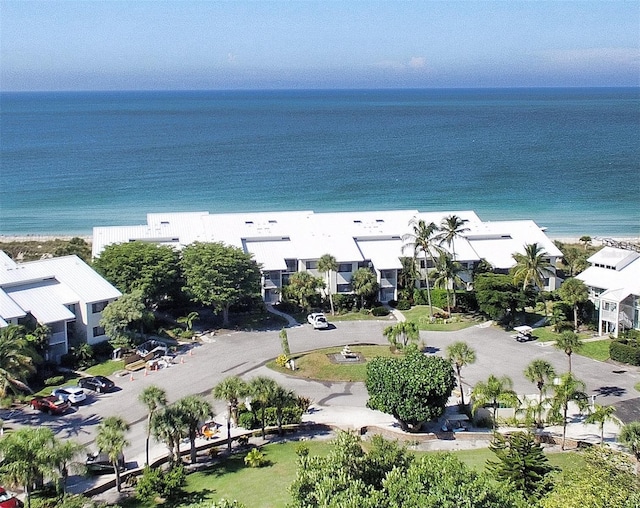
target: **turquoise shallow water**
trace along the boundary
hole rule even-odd
[[[503,89],[499,90],[422,90],[48,93],[0,94],[1,119],[0,234],[90,234],[93,226],[144,223],[147,212],[204,210],[216,213],[242,211],[309,209],[317,211],[389,209],[450,210],[473,209],[485,220],[532,218],[553,236],[605,235],[640,236],[640,96],[639,89]]]

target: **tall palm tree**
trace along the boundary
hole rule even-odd
[[[146,406],[148,410],[147,425],[147,431],[145,448],[146,456],[146,465],[149,465],[149,447],[151,432],[151,423],[153,415],[157,410],[166,406],[167,404],[167,399],[166,392],[162,389],[154,385],[150,385],[141,392],[139,396],[139,401]]]
[[[483,406],[490,405],[493,409],[493,426],[494,432],[497,427],[497,411],[501,403],[511,407],[516,407],[520,404],[516,393],[512,390],[513,382],[509,377],[505,376],[498,378],[492,374],[488,378],[486,382],[478,382],[475,386],[472,392],[472,397],[474,401],[473,407],[474,411]]]
[[[17,325],[10,325],[0,329],[0,397],[5,397],[9,391],[16,393],[23,391],[32,392],[25,380],[29,375],[35,372],[35,368],[33,362],[37,355],[30,346],[25,336],[24,327]]]
[[[517,284],[521,282],[524,290],[529,284],[533,284],[541,290],[544,289],[544,278],[553,274],[551,263],[547,257],[548,255],[544,248],[535,243],[524,245],[524,254],[520,253],[511,254],[516,264],[511,270],[514,280]]]
[[[620,442],[626,445],[634,455],[636,459],[636,470],[637,474],[640,467],[640,422],[634,421],[636,422],[631,422],[623,426],[618,438]]]
[[[124,449],[130,443],[125,439],[125,434],[129,429],[129,425],[120,417],[116,416],[112,416],[104,419],[98,427],[98,433],[96,439],[96,443],[100,452],[106,453],[113,466],[116,477],[116,488],[119,493],[121,490],[121,483],[119,465],[119,459]]]
[[[562,375],[558,378],[558,382],[553,384],[554,394],[551,403],[550,415],[555,418],[562,419],[563,425],[562,451],[565,449],[567,419],[568,407],[570,402],[574,401],[582,412],[588,405],[588,398],[585,392],[585,383],[574,376],[570,372]]]
[[[555,347],[560,350],[564,351],[568,358],[569,374],[572,370],[572,364],[571,360],[573,352],[579,351],[583,347],[583,343],[577,334],[569,330],[567,330],[561,334],[559,338],[555,341]]]
[[[253,400],[258,402],[260,407],[260,416],[262,435],[263,439],[265,436],[265,420],[266,408],[268,405],[272,394],[278,384],[273,379],[265,376],[259,376],[252,379],[249,383],[249,392]]]
[[[82,445],[73,441],[67,440],[63,442],[55,441],[51,455],[52,462],[59,471],[61,482],[61,488],[62,494],[66,493],[66,484],[70,470],[82,471],[84,467],[84,464],[73,460],[84,451],[85,447]]]
[[[359,268],[352,274],[351,284],[355,294],[360,297],[360,308],[364,307],[365,298],[376,293],[379,287],[377,282],[376,275],[369,268]]]
[[[413,231],[402,236],[403,245],[402,248],[403,253],[406,248],[411,248],[414,254],[414,258],[418,259],[421,252],[424,257],[425,267],[425,279],[431,322],[433,319],[433,309],[431,297],[428,272],[429,260],[433,261],[433,251],[438,249],[434,242],[436,234],[439,230],[436,224],[432,222],[428,224],[423,220],[415,217],[410,220],[409,225]]]
[[[548,361],[540,359],[535,359],[527,366],[524,372],[524,375],[526,379],[536,384],[539,391],[539,397],[537,409],[537,422],[538,426],[542,426],[542,412],[543,396],[545,389],[546,383],[554,379],[556,374],[554,368]]]
[[[208,401],[197,395],[189,395],[177,401],[175,405],[178,412],[185,425],[190,443],[190,456],[191,464],[195,464],[197,460],[197,450],[195,445],[195,441],[200,427],[200,423],[212,414],[212,408]]]
[[[615,419],[613,415],[615,411],[615,406],[602,406],[598,404],[594,404],[594,408],[590,413],[585,420],[586,423],[595,424],[599,424],[600,434],[600,443],[603,444],[604,442],[604,426],[606,422]]]
[[[566,302],[572,306],[574,314],[574,331],[578,333],[578,316],[579,304],[587,301],[589,297],[589,290],[582,280],[571,278],[564,281],[558,291],[562,300]]]
[[[417,342],[419,337],[419,329],[417,323],[410,321],[403,321],[387,327],[383,330],[383,334],[395,348],[401,349],[407,346],[409,342]]]
[[[277,384],[270,394],[269,401],[269,405],[275,407],[276,417],[279,435],[283,434],[282,422],[283,418],[283,412],[284,408],[289,406],[296,402],[296,397],[294,392]]]
[[[231,423],[232,419],[237,412],[239,400],[249,394],[249,390],[247,385],[243,380],[236,376],[231,376],[224,379],[213,388],[212,395],[217,399],[226,401],[228,410],[227,419],[227,440],[228,450],[231,451]]]
[[[465,407],[464,395],[464,391],[461,374],[461,370],[464,366],[475,363],[476,359],[476,352],[467,343],[460,341],[448,345],[447,350],[447,358],[455,367],[458,379],[458,383],[461,395],[461,405]]]
[[[451,314],[451,306],[450,289],[453,288],[453,306],[456,307],[456,300],[455,291],[456,285],[462,282],[462,279],[458,275],[462,270],[461,265],[453,260],[453,259],[448,253],[444,252],[440,254],[437,260],[435,269],[436,277],[434,281],[434,286],[437,287],[445,288],[447,295],[447,304],[449,316]]]
[[[469,221],[467,219],[463,219],[454,214],[442,219],[439,229],[440,233],[437,235],[437,239],[440,245],[446,243],[448,247],[451,247],[452,259],[456,262],[455,239],[462,236],[463,233],[469,231],[469,228],[463,226]]]
[[[55,436],[51,429],[44,427],[27,427],[15,431],[0,439],[0,454],[3,460],[0,466],[0,471],[5,481],[13,485],[22,485],[26,494],[27,506],[31,508],[31,494],[34,484],[41,481],[45,476],[53,476],[55,469],[52,462],[51,452],[55,442]]]
[[[185,423],[181,413],[178,409],[176,405],[170,405],[154,412],[151,422],[151,429],[152,433],[157,440],[166,444],[168,450],[170,462],[170,469],[181,462],[180,451],[180,444]]]
[[[326,291],[329,297],[330,302],[331,314],[334,315],[334,306],[332,297],[331,282],[331,273],[337,271],[338,267],[338,264],[335,257],[330,254],[325,254],[320,257],[318,262],[317,267],[319,271],[325,273]]]

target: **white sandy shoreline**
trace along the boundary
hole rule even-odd
[[[76,237],[81,238],[90,244],[92,241],[92,236],[79,234],[77,235],[61,234],[57,235],[48,234],[4,235],[0,234],[0,243],[33,241],[38,242],[43,242],[56,240],[69,240]],[[640,237],[610,236],[591,236],[592,240],[592,245],[602,245],[604,240],[614,240],[620,242],[624,242],[640,244]],[[584,235],[572,237],[570,236],[561,236],[547,235],[552,240],[556,240],[565,243],[580,243],[579,238]]]

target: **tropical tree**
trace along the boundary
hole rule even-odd
[[[246,383],[240,378],[236,376],[231,376],[224,379],[214,387],[212,393],[215,398],[227,402],[227,440],[228,450],[231,451],[231,429],[232,417],[237,423],[237,411],[239,400],[249,394],[249,389]]]
[[[558,349],[564,351],[568,358],[569,373],[571,373],[572,367],[571,359],[574,352],[579,351],[583,347],[583,343],[579,336],[575,333],[568,330],[564,332],[556,339],[555,346]]]
[[[434,280],[434,287],[444,288],[446,290],[448,311],[449,315],[451,315],[451,289],[453,289],[453,306],[456,307],[456,295],[455,291],[456,285],[462,283],[462,280],[459,275],[462,270],[461,265],[453,260],[453,258],[447,253],[443,251],[437,259],[435,269],[436,276]]]
[[[398,349],[402,349],[407,346],[411,342],[416,343],[419,338],[419,329],[417,323],[410,321],[402,321],[387,327],[383,330],[383,334],[393,346]]]
[[[146,308],[143,299],[143,294],[141,290],[133,290],[133,291],[108,304],[102,313],[100,324],[104,329],[114,347],[127,346],[130,342],[133,335],[133,326],[142,321]]]
[[[182,413],[175,404],[164,407],[160,410],[156,410],[153,414],[151,422],[151,432],[158,441],[166,444],[168,451],[170,463],[170,468],[172,469],[181,463],[180,448],[180,443],[184,433],[185,425],[185,421]]]
[[[455,239],[462,236],[463,232],[464,233],[470,230],[464,226],[468,221],[467,219],[463,219],[454,214],[443,218],[439,227],[439,233],[436,238],[441,246],[444,242],[451,248],[452,260],[456,262]]]
[[[290,354],[291,355],[287,332],[285,328],[282,328],[282,329],[279,334],[279,339],[280,337],[281,343],[282,353],[289,359]]]
[[[511,255],[516,263],[511,270],[514,280],[516,284],[521,283],[523,289],[532,284],[541,290],[544,288],[544,278],[553,275],[552,266],[548,258],[548,255],[544,248],[536,243],[524,245],[524,253],[515,253]]]
[[[79,471],[83,471],[85,467],[83,463],[73,460],[77,457],[85,450],[85,446],[70,440],[62,442],[56,440],[51,451],[51,460],[60,475],[60,489],[62,494],[66,494],[66,484],[70,470]]]
[[[78,237],[73,237],[64,245],[57,248],[54,252],[54,257],[75,255],[87,263],[90,263],[91,259],[91,245],[82,238]]]
[[[511,407],[519,407],[519,401],[518,396],[512,388],[513,384],[512,380],[507,376],[498,378],[492,374],[488,378],[486,382],[478,382],[475,386],[472,392],[472,397],[474,401],[473,408],[475,412],[479,408],[489,405],[493,408],[493,428],[497,430],[497,411],[501,403]]]
[[[455,376],[451,364],[443,358],[434,356],[427,356],[421,353],[415,345],[411,344],[406,349],[406,353],[402,358],[384,357],[373,358],[367,365],[366,387],[369,395],[367,407],[390,414],[398,421],[402,430],[408,432],[418,432],[424,423],[443,414],[446,404],[455,384]]]
[[[526,379],[536,384],[539,391],[539,398],[537,408],[537,422],[538,426],[542,426],[542,419],[543,397],[546,387],[546,383],[554,379],[556,375],[554,368],[548,361],[541,359],[536,359],[529,363],[524,372],[524,375]]]
[[[634,455],[636,459],[636,469],[638,469],[640,465],[640,422],[635,421],[624,425],[618,437],[619,441],[629,448],[629,449]]]
[[[578,315],[579,305],[587,301],[589,297],[589,290],[582,280],[571,278],[564,281],[558,291],[561,299],[572,306],[574,314],[574,331],[578,333]]]
[[[186,328],[187,331],[191,331],[193,328],[193,322],[199,319],[199,313],[195,311],[191,311],[187,316],[179,317],[176,321],[181,324],[185,324]]]
[[[325,273],[325,288],[327,293],[329,297],[330,302],[331,314],[334,315],[334,307],[332,295],[331,284],[331,273],[338,270],[338,264],[335,257],[330,254],[325,254],[320,257],[318,262],[317,267],[319,271]]]
[[[275,407],[277,425],[279,434],[282,435],[283,433],[282,423],[283,419],[283,412],[284,408],[290,406],[296,402],[297,398],[294,392],[276,384],[276,386],[270,391],[268,401],[269,406]]]
[[[410,220],[409,225],[413,231],[402,236],[403,241],[402,252],[407,248],[413,249],[414,258],[418,259],[420,254],[424,256],[425,270],[425,281],[431,322],[433,319],[433,308],[432,304],[428,272],[429,264],[430,259],[433,263],[433,251],[438,250],[435,241],[435,234],[439,231],[437,225],[432,222],[428,224],[423,220],[415,217]]]
[[[379,288],[376,276],[370,269],[364,268],[359,268],[352,274],[351,285],[353,290],[356,295],[360,297],[360,306],[362,309],[365,305],[365,299],[370,297],[376,294]]]
[[[571,372],[561,375],[553,384],[554,394],[551,400],[550,417],[557,420],[562,419],[563,428],[562,451],[565,447],[566,437],[567,417],[568,409],[570,402],[575,402],[578,406],[579,410],[582,411],[588,406],[588,398],[585,392],[585,383],[574,376]]]
[[[129,429],[129,425],[120,417],[116,416],[112,416],[104,419],[98,427],[98,432],[96,438],[96,443],[100,452],[106,453],[113,466],[116,477],[116,488],[119,493],[121,490],[121,484],[119,464],[119,457],[122,455],[124,448],[130,444],[125,438],[125,434]]]
[[[229,326],[229,307],[246,296],[252,296],[260,293],[260,284],[261,278],[260,267],[253,258],[238,247],[228,246],[218,242],[210,243],[194,242],[183,249],[181,261],[185,284],[184,288],[194,301],[213,307],[214,311],[223,313],[223,326]]]
[[[579,238],[580,243],[583,243],[585,251],[586,249],[587,251],[587,247],[591,244],[592,238],[588,235],[584,235]]]
[[[523,292],[514,285],[513,277],[509,275],[489,273],[484,273],[478,275],[474,280],[474,288],[478,305],[480,310],[492,319],[509,321],[513,319],[513,314],[516,310],[524,307]]]
[[[549,475],[558,469],[551,465],[540,444],[535,442],[535,437],[529,432],[515,432],[506,437],[496,432],[489,448],[496,455],[497,461],[487,460],[487,467],[496,477],[500,482],[507,482],[525,495],[529,500],[536,501],[545,495],[554,486],[549,477]]]
[[[200,423],[212,414],[212,408],[208,401],[197,395],[189,395],[179,400],[175,403],[176,409],[184,423],[190,443],[190,456],[191,464],[195,464],[197,460],[197,450],[195,445],[195,441],[198,435]]]
[[[454,366],[458,379],[458,385],[461,395],[461,405],[465,406],[463,383],[462,382],[461,371],[464,366],[475,363],[476,359],[476,351],[467,344],[467,343],[460,341],[448,345],[446,352],[447,352],[446,357]]]
[[[0,397],[5,397],[8,392],[17,393],[20,391],[32,392],[25,380],[29,375],[35,372],[35,368],[33,364],[33,358],[37,356],[30,346],[24,335],[24,327],[17,325],[10,325],[0,329]]]
[[[276,388],[277,384],[273,379],[265,376],[259,376],[250,380],[248,387],[248,391],[253,401],[258,402],[260,411],[260,418],[262,435],[263,439],[266,435],[265,430],[265,419],[266,409]]]
[[[31,494],[35,483],[41,483],[45,477],[51,477],[56,473],[52,458],[52,452],[55,445],[55,436],[51,429],[44,427],[26,427],[15,431],[0,439],[0,455],[3,459],[0,463],[0,475],[8,485],[22,485],[26,494],[27,506],[31,507]]]
[[[289,278],[289,282],[283,289],[285,296],[294,300],[297,301],[300,306],[307,311],[311,310],[310,299],[317,294],[318,290],[323,286],[323,281],[319,278],[314,276],[308,272],[305,271],[293,273]]]
[[[603,444],[604,442],[604,426],[606,422],[614,419],[615,407],[613,406],[602,406],[598,404],[594,404],[594,407],[585,420],[586,423],[593,424],[598,424],[600,431],[600,443]]]
[[[148,410],[146,444],[145,443],[146,460],[145,464],[149,466],[149,447],[151,432],[151,422],[154,414],[157,410],[166,406],[167,404],[167,399],[166,392],[162,389],[154,385],[150,385],[141,392],[139,396],[139,401],[146,406]]]
[[[398,288],[401,289],[400,294],[408,294],[410,289],[412,293],[416,285],[416,281],[420,278],[417,269],[415,257],[401,257],[400,260],[402,267],[398,274]]]

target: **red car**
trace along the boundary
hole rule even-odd
[[[67,401],[65,401],[55,396],[51,395],[46,397],[38,396],[31,400],[30,406],[31,405],[33,409],[37,409],[41,411],[45,412],[49,414],[59,414],[65,412],[72,405]]]
[[[4,488],[0,487],[0,508],[19,508],[23,506],[22,502],[17,499],[14,495],[7,493]]]

